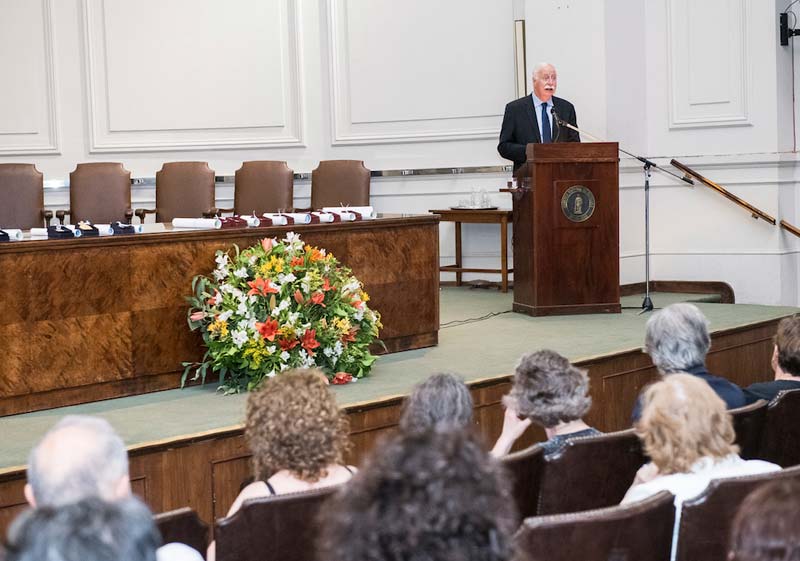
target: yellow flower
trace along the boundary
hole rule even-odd
[[[258,338],[257,340],[248,342],[242,356],[246,358],[250,358],[252,366],[256,369],[258,369],[264,359],[271,354],[267,349],[263,338]]]
[[[337,318],[333,320],[333,328],[337,330],[340,334],[348,333],[351,328],[351,324],[347,318]]]
[[[228,329],[227,322],[217,319],[208,326],[208,331],[213,334],[218,334],[219,338],[224,338],[228,333]]]
[[[276,256],[272,255],[270,258],[270,264],[272,265],[273,269],[276,273],[281,273],[283,270],[284,265],[283,260],[277,258]]]
[[[360,297],[362,302],[368,302],[370,299],[369,295],[364,291],[362,289],[360,292]]]

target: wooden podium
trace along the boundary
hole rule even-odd
[[[554,143],[550,144],[528,144],[527,161],[515,174],[518,188],[513,190],[514,311],[536,316],[547,315],[595,313],[620,313],[619,252],[618,143]]]

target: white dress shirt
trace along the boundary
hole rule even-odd
[[[541,140],[544,138],[543,131],[541,110],[542,112],[542,105],[547,105],[547,111],[551,132],[551,139],[555,138],[553,131],[553,118],[551,114],[551,110],[553,107],[552,99],[546,103],[541,100],[532,92],[530,93],[534,106],[534,110],[536,117]]]

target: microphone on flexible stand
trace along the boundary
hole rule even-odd
[[[551,114],[558,128],[555,138],[552,142],[557,142],[560,135],[561,129],[561,120],[559,116],[558,116],[556,112],[555,107],[551,107]]]

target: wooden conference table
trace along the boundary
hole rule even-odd
[[[4,290],[0,314],[0,354],[5,362],[0,378],[0,416],[179,387],[183,361],[200,361],[204,351],[200,335],[189,331],[186,317],[192,277],[213,271],[215,251],[233,246],[248,247],[264,237],[284,236],[287,231],[297,231],[307,243],[332,251],[341,263],[349,266],[371,296],[370,305],[383,315],[381,337],[390,353],[438,344],[439,305],[438,217],[433,215],[406,216],[388,215],[372,220],[345,223],[298,225],[250,229],[174,231],[167,225],[162,232],[64,240],[29,240],[0,244],[0,284]]]

